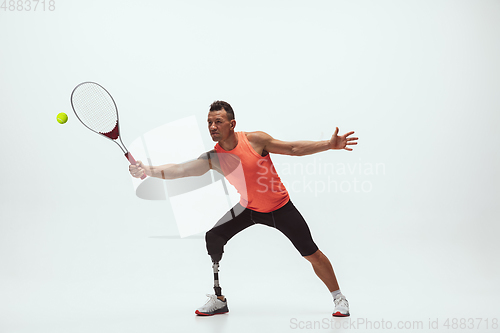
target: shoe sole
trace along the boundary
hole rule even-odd
[[[337,313],[333,313],[332,316],[337,317],[349,317],[350,315],[349,313],[345,314],[339,313],[341,312],[335,312]]]
[[[228,313],[229,311],[224,312],[212,313],[212,314],[200,312],[199,310],[196,310],[195,313],[196,314],[200,316],[211,316],[215,315]]]

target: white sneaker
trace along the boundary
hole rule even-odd
[[[340,294],[335,297],[334,301],[335,307],[332,316],[341,317],[345,317],[350,316],[349,309],[349,304],[347,300],[344,295]]]
[[[195,312],[197,315],[206,316],[211,316],[217,314],[221,314],[229,312],[227,305],[227,298],[223,301],[217,298],[217,296],[213,294],[209,294],[205,295],[210,298],[209,299],[205,305],[197,309]]]

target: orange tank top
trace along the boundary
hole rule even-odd
[[[246,132],[235,132],[238,139],[238,143],[236,147],[229,151],[224,150],[218,143],[214,147],[217,153],[221,168],[226,178],[236,189],[240,195],[240,205],[256,211],[267,213],[278,209],[285,205],[289,200],[289,194],[277,173],[272,162],[269,153],[264,157],[259,155],[250,144],[246,136]]]

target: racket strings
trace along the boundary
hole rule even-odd
[[[94,83],[85,83],[76,88],[73,93],[72,100],[74,111],[83,123],[92,130],[101,133],[107,133],[112,131],[118,123],[118,118],[115,104],[109,93],[100,86]]]

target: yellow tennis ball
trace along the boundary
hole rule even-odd
[[[59,113],[57,116],[57,121],[61,124],[63,124],[67,122],[68,118],[67,114],[63,113]]]

